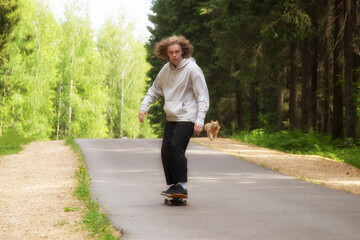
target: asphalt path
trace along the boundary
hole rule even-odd
[[[187,152],[188,164],[188,189],[189,197],[187,206],[168,206],[164,204],[164,197],[159,193],[167,189],[160,159],[161,139],[77,139],[85,158],[89,174],[92,178],[91,187],[93,196],[105,210],[113,225],[124,231],[123,240],[197,240],[272,239],[343,240],[360,239],[360,196],[349,194],[299,180],[250,163],[218,151],[190,142]]]

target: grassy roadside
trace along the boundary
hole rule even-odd
[[[360,149],[358,145],[345,140],[332,141],[330,136],[326,136],[318,134],[308,133],[310,134],[305,134],[299,131],[292,131],[270,132],[262,129],[258,129],[251,132],[241,131],[230,137],[230,138],[244,142],[289,153],[308,155],[316,155],[326,157],[340,162],[344,162],[354,166],[360,169]]]
[[[83,221],[86,227],[97,239],[102,240],[113,240],[120,239],[121,236],[120,231],[116,230],[110,223],[108,218],[101,210],[98,204],[91,199],[91,195],[90,184],[91,177],[87,173],[83,155],[81,152],[79,147],[73,138],[69,137],[65,139],[66,145],[70,145],[73,150],[79,157],[79,168],[76,173],[78,179],[78,183],[76,188],[75,193],[78,199],[82,200],[86,207],[86,210],[83,217]]]

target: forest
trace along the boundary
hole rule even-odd
[[[84,10],[86,6],[81,5],[79,1],[70,1],[65,7],[64,18],[59,20],[55,18],[46,1],[38,0],[2,0],[0,8],[0,135],[10,127],[14,127],[19,134],[36,139],[62,139],[67,136],[82,138],[129,137],[150,137],[154,135],[148,122],[140,125],[137,116],[147,79],[146,73],[150,67],[146,60],[146,50],[143,41],[137,40],[133,35],[134,27],[120,15],[117,19],[108,19],[99,31],[94,31],[91,27],[88,13]]]
[[[148,61],[152,66],[148,76],[153,80],[163,63],[154,57],[153,48],[159,40],[172,34],[183,35],[194,45],[194,57],[205,74],[210,94],[210,108],[206,120],[218,120],[222,126],[221,133],[230,134],[242,130],[266,129],[270,131],[299,130],[306,133],[317,133],[330,135],[334,139],[349,139],[353,141],[359,138],[360,130],[358,118],[359,113],[360,31],[359,0],[312,0],[308,1],[294,0],[169,0],[153,1],[150,19],[154,26],[150,31],[151,37],[147,45]],[[152,122],[160,122],[163,118],[158,106],[154,106],[150,112],[154,116]]]
[[[186,36],[194,47],[193,56],[205,74],[210,94],[210,108],[205,121],[216,120],[220,121],[222,136],[231,135],[238,131],[262,129],[276,132],[286,130],[299,130],[306,133],[317,133],[329,135],[334,139],[359,140],[360,130],[359,116],[360,112],[360,0],[280,0],[153,0],[149,19],[153,25],[149,29],[151,36],[145,44],[132,36],[133,27],[120,15],[117,20],[109,19],[97,33],[91,28],[88,14],[76,0],[67,4],[64,18],[57,21],[43,0],[2,0],[0,10],[0,134],[13,125],[21,134],[46,139],[57,139],[69,136],[86,138],[125,137],[149,137],[160,136],[165,119],[161,99],[149,109],[149,120],[141,125],[137,118],[140,103],[150,85],[165,62],[155,57],[154,48],[158,41],[174,34]]]

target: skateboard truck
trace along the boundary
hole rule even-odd
[[[186,206],[188,201],[183,198],[171,197],[167,197],[169,198],[164,199],[164,203],[169,206],[180,206],[178,205]]]

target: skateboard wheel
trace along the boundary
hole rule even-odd
[[[172,201],[168,199],[165,199],[164,201],[166,205],[171,206],[172,205]]]

